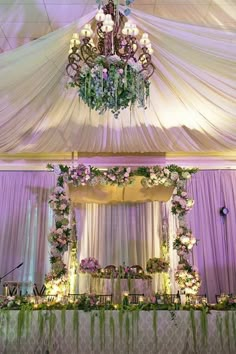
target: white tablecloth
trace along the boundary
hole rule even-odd
[[[98,294],[113,294],[113,300],[112,298],[113,303],[120,303],[122,300],[123,293],[126,292],[133,294],[142,294],[149,297],[152,295],[152,279],[115,279],[93,278],[92,276],[91,283],[91,292]]]
[[[195,312],[196,326],[196,351],[194,351],[193,336],[189,311],[177,311],[173,313],[166,311],[157,311],[157,322],[156,336],[153,324],[154,311],[141,311],[138,317],[135,312],[123,313],[122,322],[118,311],[105,311],[104,325],[101,326],[101,312],[97,311],[88,312],[69,310],[65,312],[65,321],[62,321],[62,311],[43,311],[44,325],[44,331],[40,334],[39,328],[38,311],[33,311],[31,318],[20,337],[17,338],[18,311],[11,311],[7,312],[10,316],[6,316],[6,311],[0,311],[0,353],[9,354],[74,354],[79,353],[83,354],[116,353],[154,354],[158,353],[163,354],[231,354],[236,353],[236,339],[233,332],[233,316],[236,322],[236,312],[213,311],[207,317],[207,334],[206,343],[202,334],[201,315],[200,311]],[[50,335],[50,316],[53,316],[55,326]]]

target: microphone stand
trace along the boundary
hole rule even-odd
[[[8,272],[1,277],[0,278],[0,285],[2,280],[2,279],[6,277],[7,275],[11,273],[15,270],[19,268],[23,265],[23,262],[17,266],[13,269]]]

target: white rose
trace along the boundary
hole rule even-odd
[[[188,199],[186,203],[187,207],[191,208],[194,204],[194,200],[190,199]]]
[[[169,176],[170,172],[166,167],[163,171],[165,175]]]
[[[179,176],[178,172],[172,172],[170,178],[172,179],[170,180],[176,181],[179,177]]]
[[[185,171],[183,172],[182,173],[182,178],[187,179],[191,178],[191,174],[189,172]]]
[[[152,180],[153,179],[157,179],[156,175],[153,173],[150,174],[150,179]]]

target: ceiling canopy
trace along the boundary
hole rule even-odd
[[[95,12],[91,12],[74,23],[60,29],[15,50],[0,55],[0,153],[47,153],[76,151],[90,153],[142,153],[165,152],[203,152],[236,150],[236,63],[235,31],[213,28],[166,20],[132,8],[131,18],[141,30],[149,32],[154,49],[153,62],[156,68],[152,81],[150,102],[147,110],[137,108],[131,111],[126,110],[121,113],[118,119],[114,119],[112,114],[107,113],[101,116],[87,108],[78,98],[76,90],[65,88],[68,81],[65,71],[67,61],[69,41],[73,32],[77,31],[87,22],[93,19]],[[155,9],[159,6],[155,2]]]

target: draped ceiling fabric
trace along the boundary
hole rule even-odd
[[[223,152],[236,149],[236,60],[235,31],[216,29],[166,20],[133,9],[131,17],[141,31],[147,31],[150,35],[154,50],[153,61],[157,69],[152,79],[150,106],[147,110],[136,109],[130,114],[129,110],[122,112],[118,120],[108,113],[102,116],[88,109],[78,98],[75,90],[65,88],[68,80],[65,72],[69,43],[72,33],[79,30],[83,25],[94,17],[94,11],[83,17],[78,22],[58,30],[13,51],[0,54],[0,153],[55,152],[64,152],[73,151],[97,153],[170,152],[186,151],[190,152],[213,151]]]

